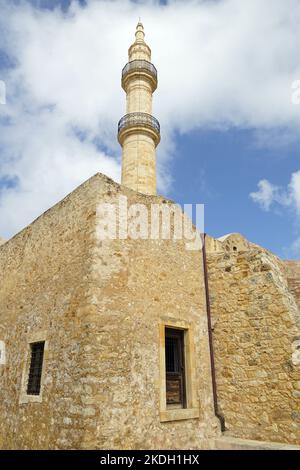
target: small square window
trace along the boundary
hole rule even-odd
[[[40,393],[43,362],[45,342],[39,342],[31,343],[31,355],[29,373],[28,377],[27,392],[28,395],[39,395]]]

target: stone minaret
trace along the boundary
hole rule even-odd
[[[118,138],[119,142],[122,147],[122,184],[136,191],[147,194],[156,194],[156,160],[155,151],[156,147],[160,141],[160,127],[159,123],[152,115],[152,95],[157,87],[157,70],[151,62],[151,50],[144,40],[145,35],[143,26],[140,21],[137,26],[135,35],[136,39],[129,49],[129,61],[122,71],[122,86],[127,96],[127,114],[119,121],[118,128]]]

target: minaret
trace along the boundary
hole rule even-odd
[[[152,115],[152,95],[157,87],[157,70],[151,62],[151,50],[144,40],[145,35],[142,23],[139,21],[135,32],[136,39],[129,49],[129,61],[122,71],[122,87],[126,93],[127,97],[127,114],[119,121],[118,128],[118,140],[122,148],[122,184],[132,189],[145,194],[156,195],[156,147],[160,141],[160,126],[158,121]]]

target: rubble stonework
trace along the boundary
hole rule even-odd
[[[0,338],[6,345],[6,363],[0,366],[0,448],[5,449],[66,449],[207,448],[220,433],[213,406],[202,259],[201,251],[187,251],[183,240],[98,240],[97,235],[97,207],[99,203],[117,201],[120,194],[128,197],[128,203],[169,203],[165,199],[155,196],[145,196],[115,183],[98,173],[0,248]],[[161,321],[185,322],[193,331],[194,360],[193,364],[195,401],[194,418],[179,420],[174,414],[174,419],[163,423],[160,418],[161,370],[159,361]],[[29,343],[34,339],[45,338],[47,343],[41,401],[33,401],[26,396],[26,365]]]
[[[291,288],[291,281],[287,279],[286,264],[266,250],[249,242],[239,235],[234,234],[217,241],[208,239],[207,252],[211,311],[213,322],[213,333],[219,408],[224,415],[229,435],[240,438],[300,444],[300,361],[297,360],[300,346],[299,313],[297,303],[299,297],[292,295],[298,292],[297,288]],[[293,285],[299,284],[299,266],[294,272]]]

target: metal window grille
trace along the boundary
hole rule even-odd
[[[177,338],[170,337],[166,337],[166,371],[169,372],[180,372],[180,360],[179,343],[179,339]]]
[[[37,342],[31,344],[31,357],[27,389],[27,394],[32,395],[39,395],[40,393],[41,384],[42,368],[43,364],[44,350],[45,342]]]
[[[166,328],[165,333],[165,350],[166,372],[166,401],[167,405],[174,406],[186,407],[186,396],[185,373],[184,343],[184,331],[175,329]]]

